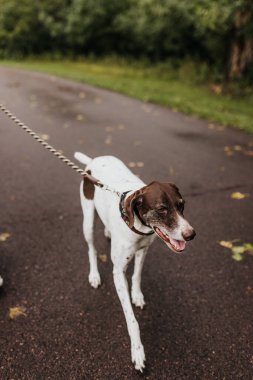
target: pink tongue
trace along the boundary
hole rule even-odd
[[[171,242],[176,248],[177,250],[181,250],[180,251],[185,249],[186,243],[183,241],[175,240],[171,238],[170,237]]]

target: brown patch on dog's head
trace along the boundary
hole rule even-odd
[[[94,198],[95,187],[93,183],[86,177],[84,175],[83,182],[83,192],[86,199],[91,200]],[[89,170],[86,172],[91,175],[91,171]]]
[[[139,215],[144,222],[148,225],[152,224],[150,219],[168,219],[163,221],[168,224],[172,229],[175,223],[175,213],[177,206],[182,199],[181,195],[178,189],[175,184],[171,183],[152,182],[148,185],[135,192],[126,199],[125,204],[125,209],[128,217],[130,229],[134,223],[134,211],[137,210]],[[165,207],[167,211],[165,215]],[[183,208],[183,202],[181,207]],[[181,209],[180,212],[184,211]]]
[[[134,215],[136,214],[139,220],[145,225],[151,227],[154,231],[167,245],[171,249],[175,252],[181,252],[185,249],[186,241],[192,240],[196,234],[194,230],[184,217],[184,201],[176,185],[172,183],[164,183],[155,181],[135,192],[125,199],[125,208],[129,222],[129,227],[132,228],[134,224]]]

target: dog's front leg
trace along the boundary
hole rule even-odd
[[[113,273],[115,286],[123,309],[131,342],[131,351],[132,361],[135,365],[136,369],[142,372],[145,366],[145,355],[143,346],[141,341],[140,334],[139,326],[137,321],[134,315],[130,299],[128,288],[127,280],[125,274],[129,260],[129,256],[123,259],[123,252],[117,251],[119,252],[112,252],[112,258],[114,265]]]
[[[141,290],[141,278],[142,270],[144,262],[147,252],[148,248],[146,247],[137,251],[135,255],[134,272],[132,278],[132,292],[131,290],[132,301],[135,306],[139,307],[142,309],[144,307],[145,303],[143,294]]]

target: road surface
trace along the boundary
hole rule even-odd
[[[72,159],[74,151],[81,151],[91,156],[111,154],[120,158],[148,183],[154,180],[173,181],[178,185],[187,202],[185,214],[198,233],[196,239],[189,243],[187,251],[184,255],[172,254],[162,241],[156,241],[150,249],[144,267],[143,284],[146,306],[143,311],[135,309],[147,358],[147,368],[142,375],[136,372],[130,361],[130,345],[123,313],[113,285],[112,266],[109,257],[110,244],[104,237],[101,221],[96,222],[96,246],[102,259],[99,263],[103,284],[98,290],[91,289],[87,279],[88,271],[87,248],[82,237],[82,216],[79,201],[79,176],[12,123],[4,114],[0,114],[0,135],[1,185],[0,208],[1,212],[0,235],[4,241],[0,241],[0,273],[4,279],[4,285],[0,292],[0,380],[77,380],[134,379],[170,380],[253,379],[253,257],[247,254],[240,263],[232,259],[231,251],[219,245],[219,241],[240,239],[239,244],[253,242],[252,211],[253,187],[253,137],[242,132],[217,126],[204,121],[107,91],[46,75],[4,68],[0,68],[0,100],[20,119]],[[235,200],[230,197],[234,191],[249,195],[245,199]],[[22,314],[11,320],[10,313],[16,306]]]

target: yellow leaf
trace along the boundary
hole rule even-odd
[[[100,254],[99,257],[100,261],[104,263],[107,262],[107,255],[105,254]]]
[[[83,92],[80,92],[79,94],[79,98],[85,98],[86,96],[87,95]]]
[[[22,315],[26,316],[25,310],[24,308],[20,306],[15,306],[17,307],[13,307],[9,309],[9,318],[11,319],[15,319],[19,316]]]
[[[233,245],[231,241],[220,241],[219,244],[224,247],[230,249],[232,249]]]
[[[105,144],[110,145],[112,142],[112,138],[113,137],[109,136],[105,139]]]
[[[235,192],[231,194],[231,198],[234,199],[238,200],[243,199],[249,196],[249,194],[244,194],[240,192]]]
[[[112,132],[113,131],[113,127],[105,127],[105,131],[108,132]]]
[[[10,233],[6,232],[1,234],[0,235],[0,241],[5,241],[12,235]]]
[[[239,145],[235,145],[234,148],[235,151],[241,151],[242,149],[243,148]]]

